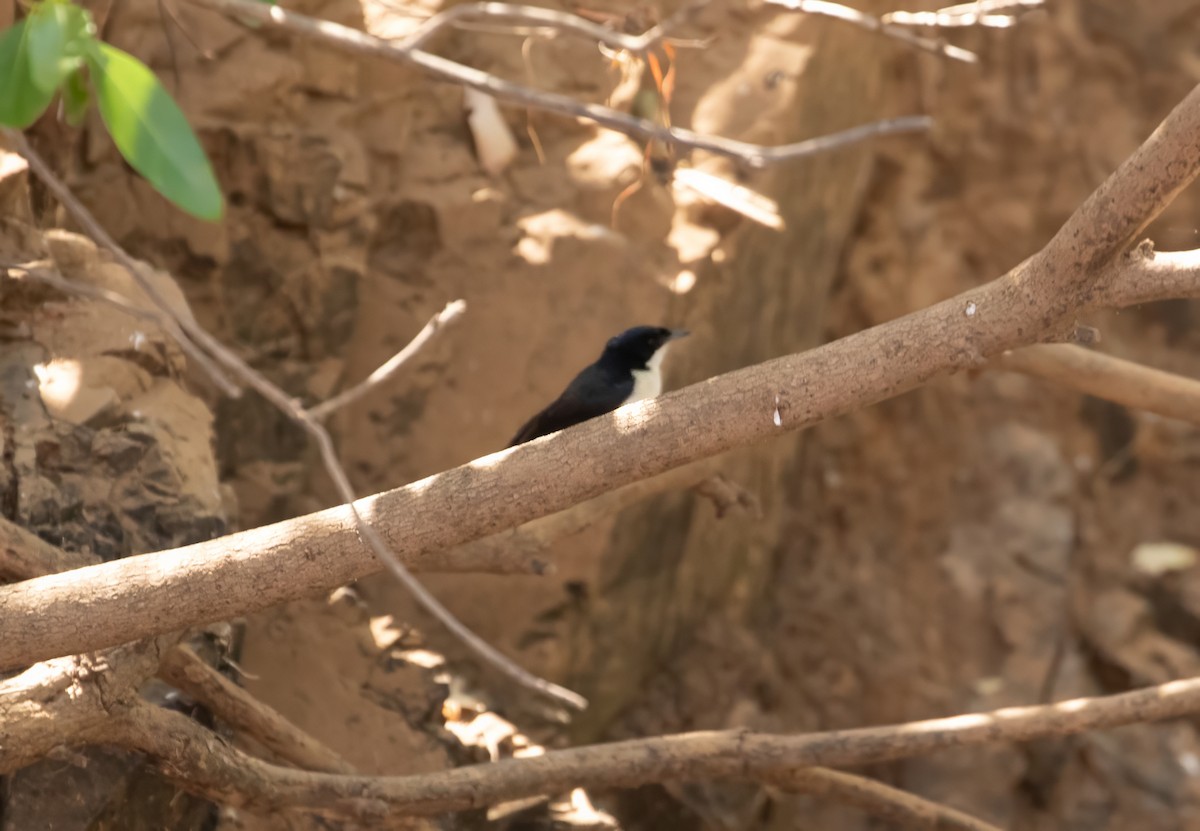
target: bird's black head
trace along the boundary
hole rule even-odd
[[[680,329],[673,330],[662,327],[650,326],[637,326],[611,338],[605,348],[602,359],[617,360],[630,369],[644,369],[652,357],[665,345],[670,341],[688,335],[688,331]]]

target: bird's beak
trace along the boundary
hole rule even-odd
[[[687,330],[683,329],[676,329],[671,331],[671,334],[669,340],[674,340],[682,338],[687,336],[691,333]]]

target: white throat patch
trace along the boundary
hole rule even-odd
[[[634,388],[630,396],[625,403],[630,403],[656,397],[662,393],[662,386],[661,365],[670,344],[665,344],[654,353],[647,363],[647,369],[641,370],[632,370],[634,381]]]

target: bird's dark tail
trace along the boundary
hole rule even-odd
[[[543,432],[539,432],[540,414],[532,418],[523,425],[505,448],[510,448],[528,442],[544,434]]]

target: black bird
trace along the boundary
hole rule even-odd
[[[580,372],[557,399],[530,419],[518,432],[508,446],[518,445],[610,412],[625,404],[657,396],[662,392],[661,364],[670,342],[687,335],[687,331],[651,326],[637,326],[610,339],[598,360]]]

